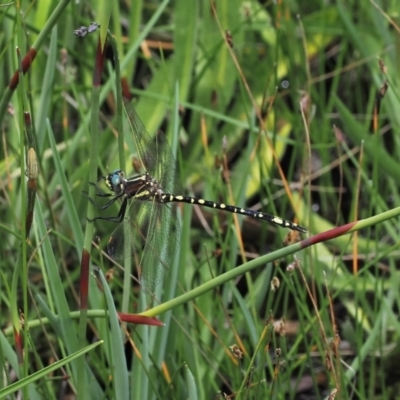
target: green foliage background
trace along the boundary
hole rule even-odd
[[[0,341],[0,398],[17,396],[17,389],[28,399],[64,398],[71,392],[82,398],[181,399],[186,398],[321,399],[337,393],[336,398],[398,398],[399,288],[398,256],[399,230],[396,218],[353,234],[323,242],[290,256],[289,251],[273,264],[259,257],[282,248],[287,231],[271,225],[185,204],[176,211],[182,227],[179,253],[156,292],[156,300],[140,292],[134,263],[128,260],[118,267],[102,252],[115,226],[106,222],[88,224],[88,200],[80,194],[88,188],[89,173],[100,176],[118,168],[134,174],[135,149],[130,132],[124,131],[124,166],[119,159],[116,95],[120,82],[109,46],[100,86],[92,85],[99,37],[104,41],[109,28],[118,49],[122,79],[133,94],[136,111],[151,134],[161,129],[167,132],[176,160],[177,177],[184,193],[272,213],[306,226],[311,236],[348,222],[381,214],[399,204],[399,18],[397,1],[277,1],[208,0],[96,1],[79,2],[39,0],[3,4],[0,9],[1,121],[0,170],[0,302],[2,311]],[[100,239],[91,249],[87,324],[79,300],[84,235]],[[198,296],[193,290],[255,258],[253,271]],[[163,327],[119,323],[115,312],[150,314],[157,303]],[[26,54],[38,54],[15,89],[11,79]],[[74,36],[74,30],[95,20],[102,28],[82,38]],[[194,294],[190,299],[166,307],[184,293]],[[28,236],[24,226],[30,215],[34,218]],[[38,167],[37,180],[32,157],[34,148]],[[25,111],[30,113],[33,126],[26,125]],[[89,172],[94,156],[99,168]],[[108,214],[118,213],[117,203]]]

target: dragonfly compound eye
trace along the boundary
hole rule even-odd
[[[113,191],[118,194],[119,193],[123,190],[123,176],[120,170],[114,172],[107,177],[106,182],[107,186]]]

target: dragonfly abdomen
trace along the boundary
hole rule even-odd
[[[307,230],[293,222],[289,221],[273,215],[260,212],[230,205],[215,202],[199,198],[196,198],[188,196],[167,194],[163,194],[161,197],[161,201],[164,203],[175,202],[181,202],[191,204],[196,204],[207,207],[226,211],[243,215],[257,219],[266,221],[274,224],[281,227],[285,227],[294,230],[304,233],[308,232]]]

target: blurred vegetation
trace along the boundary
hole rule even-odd
[[[122,155],[118,148],[120,87],[132,94],[134,107],[151,136],[160,129],[167,133],[177,164],[164,167],[173,170],[182,193],[274,214],[307,227],[309,237],[350,222],[379,215],[399,205],[400,170],[399,21],[398,1],[342,1],[172,0],[92,1],[80,2],[41,0],[5,3],[0,7],[1,123],[0,166],[0,271],[2,322],[0,337],[0,398],[16,398],[19,392],[28,399],[78,398],[93,399],[226,399],[398,399],[400,370],[396,361],[399,353],[399,217],[363,225],[362,230],[313,245],[306,249],[284,253],[285,244],[298,242],[302,236],[260,221],[188,204],[173,209],[181,227],[179,253],[152,297],[140,291],[134,259],[115,263],[106,254],[106,244],[116,225],[106,221],[87,222],[92,215],[117,215],[119,202],[103,213],[91,207],[81,191],[88,191],[88,182],[119,168],[133,176],[138,158],[131,133],[125,128]],[[134,314],[147,310],[145,315],[158,316],[164,327],[119,323],[115,312]],[[100,37],[105,46],[105,61],[100,78],[96,77]],[[102,26],[80,38],[73,31],[94,21]],[[83,266],[90,266],[88,297],[85,297]],[[253,260],[246,274],[232,279],[235,269],[248,265]],[[281,249],[278,260],[266,262],[264,256]],[[115,41],[119,59],[106,37],[107,28]],[[228,276],[216,289],[211,286],[214,278]],[[194,290],[201,286],[209,290],[200,295]],[[88,299],[87,314],[82,299]]]

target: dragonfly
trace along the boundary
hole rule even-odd
[[[142,291],[146,293],[152,293],[173,260],[179,246],[180,226],[171,206],[174,203],[185,203],[207,207],[243,215],[306,234],[307,229],[295,223],[273,215],[240,207],[179,194],[175,191],[178,186],[175,177],[175,159],[166,137],[162,132],[151,137],[128,99],[124,99],[124,106],[143,172],[131,177],[125,177],[124,172],[119,169],[100,177],[98,181],[104,181],[109,192],[104,192],[99,188],[97,183],[88,182],[97,188],[96,196],[102,198],[110,198],[106,204],[100,205],[84,191],[83,193],[91,203],[101,210],[107,209],[118,200],[122,200],[118,214],[112,217],[97,216],[93,220],[105,220],[114,222],[119,224],[112,234],[107,244],[107,252],[115,260],[120,260],[131,254],[139,268],[140,282]]]

